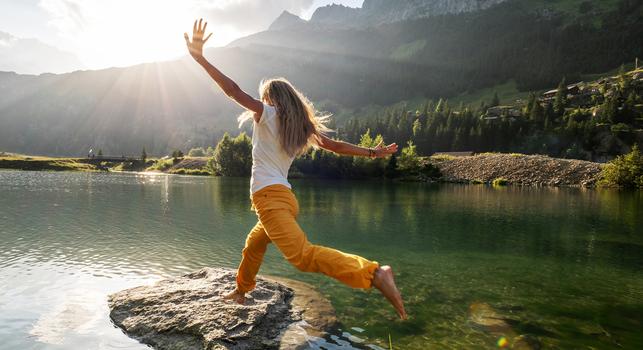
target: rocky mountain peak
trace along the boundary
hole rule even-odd
[[[274,31],[281,30],[290,29],[297,26],[306,24],[306,21],[295,15],[286,10],[284,10],[276,20],[270,25],[269,30],[276,30]]]
[[[313,14],[309,23],[330,27],[365,27],[414,19],[447,14],[455,14],[482,10],[509,0],[365,0],[361,8],[353,8],[335,4],[319,7]]]

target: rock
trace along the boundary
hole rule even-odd
[[[540,341],[536,338],[525,334],[526,335],[521,335],[517,337],[513,340],[512,350],[537,350],[541,349],[541,345]]]
[[[293,349],[306,343],[307,334],[320,335],[336,325],[335,313],[329,301],[307,284],[281,278],[258,278],[256,288],[250,293],[244,305],[225,302],[221,299],[222,295],[234,289],[236,271],[218,268],[206,268],[175,278],[160,281],[153,285],[133,288],[118,292],[109,296],[110,319],[129,336],[158,349]]]
[[[469,308],[469,319],[474,327],[483,331],[493,333],[508,333],[512,332],[511,326],[507,323],[503,317],[499,314],[489,305],[485,303],[472,303]]]
[[[504,178],[514,184],[544,186],[579,186],[590,187],[594,186],[601,175],[602,165],[598,163],[578,160],[553,158],[540,155],[520,155],[496,153],[485,153],[477,155],[453,158],[433,163],[439,168],[442,175],[442,180],[454,182],[468,182],[474,179],[488,184],[497,178]]]

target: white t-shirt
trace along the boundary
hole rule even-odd
[[[251,194],[267,186],[275,184],[281,184],[291,188],[290,184],[287,180],[288,171],[294,159],[285,152],[281,146],[278,136],[278,128],[276,111],[274,107],[266,104],[263,104],[263,112],[259,122],[253,121],[252,150],[252,165],[250,185],[250,190]]]

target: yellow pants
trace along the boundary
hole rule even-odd
[[[374,272],[379,266],[377,262],[367,260],[357,255],[347,254],[337,250],[321,246],[311,244],[296,221],[299,210],[298,202],[288,187],[281,185],[270,185],[255,192],[251,197],[253,206],[257,214],[259,220],[247,237],[237,275],[237,288],[244,293],[255,288],[255,277],[258,272],[268,245],[272,241],[289,262],[301,271],[310,272],[319,272],[336,279],[354,288],[370,288]]]

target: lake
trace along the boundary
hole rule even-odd
[[[643,348],[643,193],[557,188],[502,187],[369,181],[291,180],[301,208],[299,222],[313,243],[331,246],[393,266],[411,320],[399,322],[393,310],[376,291],[353,290],[321,275],[303,273],[290,266],[271,245],[260,272],[304,281],[314,285],[333,302],[342,327],[324,339],[310,338],[311,349],[389,349],[389,335],[394,349],[495,348],[503,335],[510,341],[525,333],[547,348]],[[257,220],[250,208],[248,179],[138,174],[0,171],[0,349],[147,349],[112,325],[108,317],[107,294],[206,267],[237,267],[245,236]],[[510,329],[494,334],[472,320],[472,313],[481,308],[504,318]]]

